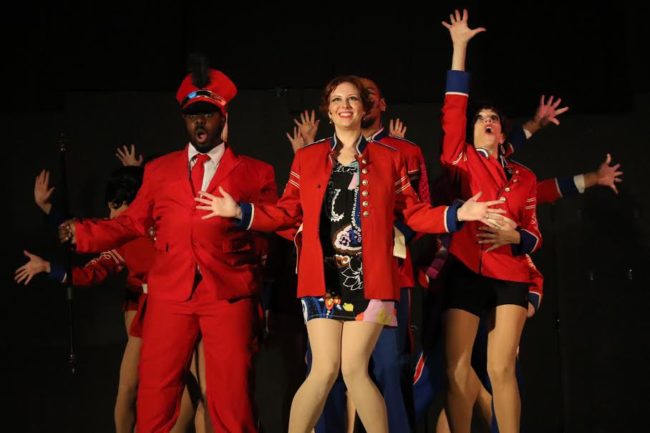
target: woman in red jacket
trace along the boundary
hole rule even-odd
[[[442,121],[444,133],[441,161],[454,188],[457,198],[469,197],[481,190],[489,200],[499,199],[506,216],[516,222],[518,229],[509,231],[511,238],[508,243],[496,248],[478,241],[483,232],[481,223],[469,223],[452,236],[449,250],[452,261],[448,270],[449,278],[445,288],[445,346],[448,382],[447,407],[451,430],[455,433],[470,431],[473,399],[479,385],[472,380],[471,367],[472,348],[481,314],[490,313],[491,323],[488,335],[488,372],[493,389],[493,403],[500,433],[519,432],[520,401],[515,374],[515,360],[521,334],[527,316],[528,292],[531,276],[526,254],[540,248],[541,240],[536,217],[536,177],[528,168],[506,158],[501,149],[504,142],[503,117],[495,107],[485,106],[476,112],[473,121],[473,145],[466,141],[466,114],[468,95],[468,74],[464,71],[467,43],[485,28],[469,29],[466,10],[461,14],[458,10],[443,25],[449,30],[453,44],[452,67],[448,74]]]
[[[301,299],[313,357],[312,370],[294,398],[289,423],[289,433],[309,432],[315,425],[331,387],[341,369],[349,394],[368,433],[387,432],[386,409],[381,395],[368,375],[368,361],[383,325],[396,326],[394,301],[400,296],[393,250],[393,236],[396,217],[419,232],[439,233],[455,231],[463,220],[499,219],[501,211],[488,208],[499,201],[477,203],[478,194],[462,205],[434,207],[419,201],[410,184],[402,157],[395,148],[363,138],[360,122],[371,106],[367,93],[357,77],[345,76],[333,79],[324,89],[321,107],[334,125],[335,136],[297,150],[283,197],[276,205],[237,203],[220,187],[221,198],[202,192],[197,208],[211,212],[203,217],[225,216],[238,218],[243,228],[265,231],[276,231],[302,224],[297,241],[302,247],[298,260],[298,295]]]

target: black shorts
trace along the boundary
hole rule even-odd
[[[446,279],[443,291],[443,306],[444,310],[453,308],[460,309],[481,317],[483,313],[501,305],[517,305],[528,309],[528,298],[529,284],[525,283],[496,279],[476,274],[457,259],[450,258],[451,262],[446,270]]]

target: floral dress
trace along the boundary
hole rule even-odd
[[[397,326],[394,301],[368,300],[364,298],[362,255],[362,233],[359,215],[359,185],[358,164],[356,160],[348,166],[336,162],[329,180],[321,214],[320,229],[320,239],[323,250],[326,293],[324,297],[305,297],[301,299],[305,321],[317,318],[330,318],[340,320],[368,321],[391,326]]]

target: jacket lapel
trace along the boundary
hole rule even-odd
[[[235,169],[240,162],[239,157],[232,151],[230,147],[226,144],[225,152],[224,153],[217,168],[217,170],[210,183],[207,189],[208,192],[212,193],[216,190],[217,186],[221,184],[226,177]]]

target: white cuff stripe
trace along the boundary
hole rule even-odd
[[[251,211],[250,220],[248,225],[246,228],[246,230],[250,230],[254,217],[255,209],[255,205],[251,203]]]

